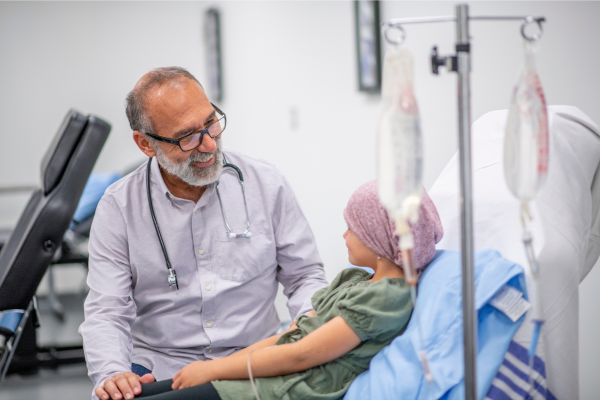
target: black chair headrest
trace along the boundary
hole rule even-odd
[[[44,195],[48,195],[58,184],[77,145],[82,135],[87,122],[87,118],[74,110],[70,110],[64,119],[49,148],[44,156],[41,164],[42,186]]]

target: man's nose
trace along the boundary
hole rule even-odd
[[[216,151],[217,147],[216,140],[210,137],[209,135],[205,134],[200,145],[197,149],[197,150],[201,152],[212,153]]]

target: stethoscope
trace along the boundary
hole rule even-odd
[[[178,291],[179,288],[176,273],[176,272],[172,267],[160,230],[154,211],[152,198],[150,188],[150,178],[152,157],[148,159],[147,168],[146,184],[149,207],[151,215],[156,232],[165,260],[168,271],[167,281],[170,286],[175,285]],[[224,154],[223,155],[223,168],[230,168],[236,171],[241,186],[246,216],[246,231],[240,234],[237,234],[232,231],[227,221],[220,194],[219,187],[219,181],[216,182],[216,190],[223,218],[227,229],[226,234],[230,239],[239,238],[251,238],[250,226],[250,222],[247,205],[242,172],[236,165],[228,163]]]

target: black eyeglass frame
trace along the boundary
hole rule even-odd
[[[226,127],[226,114],[222,111],[215,105],[211,101],[210,105],[211,104],[217,113],[221,114],[221,117],[204,129],[189,134],[179,139],[173,139],[160,136],[152,134],[145,132],[141,132],[146,135],[156,140],[175,145],[179,147],[182,152],[187,152],[193,150],[202,144],[203,138],[205,134],[214,139],[218,137],[222,134]],[[187,150],[183,150],[180,143],[183,140],[189,137],[199,133],[201,133],[198,145],[191,149]],[[219,122],[224,118],[225,123],[223,128],[220,133],[213,137],[208,131],[210,127]]]

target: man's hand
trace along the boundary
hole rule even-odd
[[[177,390],[210,382],[212,380],[209,375],[210,369],[210,361],[196,361],[183,368],[174,376],[173,380],[172,389]]]
[[[102,400],[106,400],[111,399],[115,400],[128,399],[133,399],[135,395],[141,394],[141,384],[154,382],[155,380],[154,376],[150,373],[146,374],[141,377],[133,372],[122,372],[106,380],[103,386],[96,387],[95,394]]]

